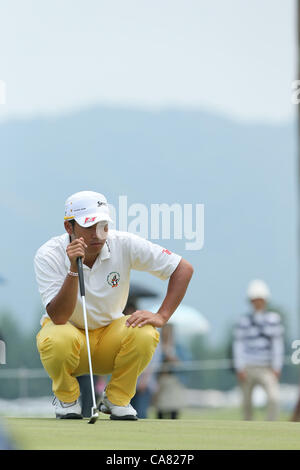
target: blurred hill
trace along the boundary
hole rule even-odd
[[[36,328],[41,307],[34,276],[32,261],[36,249],[48,239],[63,232],[64,201],[73,192],[89,189],[104,193],[117,209],[119,195],[128,195],[128,204],[141,203],[150,208],[150,203],[201,203],[205,205],[205,243],[201,251],[185,251],[185,240],[160,240],[161,244],[182,255],[194,265],[195,271],[185,302],[199,309],[212,325],[211,339],[216,341],[227,333],[236,316],[247,309],[245,291],[248,281],[254,277],[264,278],[269,284],[273,295],[273,303],[287,313],[289,326],[294,338],[298,337],[296,314],[296,270],[297,264],[296,223],[296,126],[292,123],[281,124],[236,122],[226,117],[203,111],[187,111],[172,109],[154,112],[135,109],[107,108],[99,106],[67,114],[49,117],[43,116],[28,120],[16,119],[0,124],[1,177],[2,251],[0,273],[8,282],[0,286],[0,308],[10,309],[27,329]],[[162,293],[168,285],[147,274],[134,272],[133,279],[145,282]]]

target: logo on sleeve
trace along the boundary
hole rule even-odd
[[[172,252],[166,249],[164,249],[163,248],[162,253],[167,253],[165,254],[171,255],[172,253]]]
[[[117,287],[119,284],[120,278],[120,274],[117,272],[111,272],[107,277],[107,281],[110,286],[113,287]]]

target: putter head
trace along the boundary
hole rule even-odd
[[[90,424],[94,424],[97,420],[99,416],[99,415],[98,411],[96,407],[92,407],[91,410],[91,416],[88,422]]]

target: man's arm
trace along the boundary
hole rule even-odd
[[[276,336],[272,338],[271,348],[272,354],[272,369],[277,378],[281,377],[280,376],[283,365],[284,357],[284,341],[282,336]]]
[[[77,300],[78,286],[78,278],[74,276],[67,275],[63,284],[59,292],[51,301],[46,307],[47,312],[53,323],[58,324],[64,324],[68,321],[72,314],[75,308]]]
[[[245,380],[246,376],[244,358],[244,346],[243,342],[241,338],[234,338],[233,343],[233,366],[236,373],[238,379],[241,381]]]
[[[233,359],[233,367],[237,376],[238,380],[242,382],[246,379],[245,364],[246,366],[245,359],[245,335],[247,332],[244,324],[240,324],[245,320],[242,317],[234,327],[233,334],[232,353]]]
[[[181,302],[185,294],[194,271],[192,266],[188,261],[181,259],[176,269],[170,277],[166,296],[161,306],[156,314],[145,310],[139,310],[133,313],[128,319],[125,325],[134,327],[137,326],[141,327],[145,325],[150,324],[156,327],[162,327],[169,319]]]
[[[47,312],[54,324],[65,324],[71,316],[76,306],[78,290],[78,277],[76,276],[67,275],[61,288],[57,294],[46,307]],[[67,246],[67,254],[70,260],[70,271],[76,273],[78,272],[77,263],[77,258],[81,256],[84,261],[85,249],[86,245],[82,237],[81,239],[76,239]]]

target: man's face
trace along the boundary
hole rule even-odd
[[[266,301],[264,299],[258,298],[256,299],[251,300],[251,302],[253,306],[256,311],[264,310],[266,306]]]
[[[108,224],[102,225],[102,229],[103,237],[99,238],[96,231],[97,223],[87,228],[82,227],[75,221],[73,229],[71,222],[65,222],[65,228],[67,232],[71,235],[72,239],[83,237],[85,242],[87,246],[86,251],[87,255],[98,255],[102,248],[105,243],[108,230]]]

